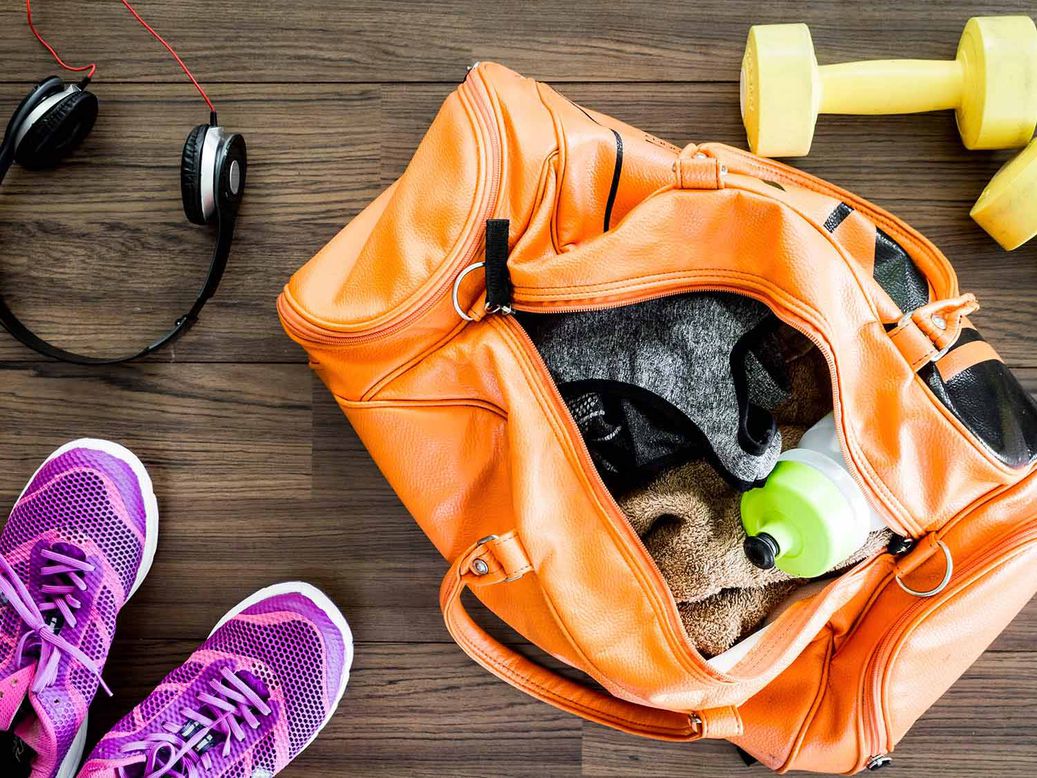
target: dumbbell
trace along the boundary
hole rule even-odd
[[[970,212],[972,218],[1006,250],[1013,250],[1037,235],[1037,139],[1001,168],[984,189]]]
[[[868,61],[818,66],[808,26],[801,24],[757,25],[750,29],[742,66],[740,87],[742,116],[752,151],[765,156],[805,156],[809,151],[818,114],[895,114],[954,109],[963,143],[969,149],[1013,148],[1027,144],[1037,124],[1037,28],[1027,16],[974,17],[966,23],[954,61],[900,60]]]

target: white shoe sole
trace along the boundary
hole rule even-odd
[[[320,733],[332,719],[340,704],[347,686],[354,653],[352,633],[347,621],[337,606],[322,591],[308,583],[297,581],[278,584],[261,589],[241,602],[227,613],[210,632],[210,636],[226,623],[253,605],[275,596],[294,593],[300,594],[308,599],[324,612],[340,632],[344,646],[344,660],[342,677],[332,705],[322,723],[301,749],[300,753],[311,745]]]
[[[140,459],[124,446],[105,440],[84,438],[69,442],[54,451],[34,473],[19,496],[19,502],[37,476],[48,463],[71,450],[81,448],[101,451],[108,454],[130,466],[138,480],[144,502],[146,514],[145,542],[140,566],[133,585],[127,596],[127,601],[135,594],[151,569],[157,549],[159,524],[157,500],[154,493],[151,479]],[[89,717],[85,717],[56,774],[56,778],[74,778],[85,749]]]
[[[56,778],[75,778],[77,772],[85,749],[88,726],[88,717],[85,717],[83,722],[75,737],[73,742],[68,752],[62,762],[56,774]]]

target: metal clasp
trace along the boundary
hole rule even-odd
[[[458,274],[454,281],[452,291],[452,300],[453,306],[460,318],[468,322],[473,322],[477,320],[460,307],[458,298],[460,286],[465,277],[473,271],[485,266],[485,262],[478,262],[468,266]]]
[[[948,546],[940,539],[936,544],[943,552],[946,564],[945,573],[942,579],[938,585],[932,589],[927,591],[918,591],[904,584],[898,575],[894,578],[902,590],[911,595],[921,598],[929,598],[937,595],[946,589],[952,577],[954,569],[954,563],[952,554]]]

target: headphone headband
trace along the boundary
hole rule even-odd
[[[181,179],[185,209],[192,221],[199,224],[215,222],[216,236],[208,273],[191,308],[176,320],[171,329],[139,352],[119,357],[95,357],[83,355],[55,346],[37,335],[16,316],[0,292],[0,322],[11,335],[28,347],[47,357],[81,365],[111,365],[139,359],[174,341],[195,323],[201,310],[217,289],[226,269],[235,228],[236,217],[244,186],[247,161],[244,139],[215,125],[200,125],[189,134],[182,160]],[[0,144],[0,184],[15,159],[30,168],[51,166],[79,143],[93,125],[97,107],[96,98],[83,87],[67,86],[54,77],[41,81],[16,109]],[[203,203],[205,207],[196,211],[188,204]],[[202,165],[194,165],[195,151],[201,152],[197,156]]]
[[[199,224],[216,223],[216,240],[207,277],[190,310],[178,319],[167,333],[137,353],[115,358],[85,356],[54,346],[38,336],[16,317],[0,293],[0,323],[23,344],[46,356],[63,361],[87,365],[109,365],[134,360],[152,353],[180,336],[194,324],[202,308],[218,287],[227,265],[238,209],[244,189],[247,160],[244,138],[236,134],[225,134],[217,124],[215,108],[204,89],[171,45],[141,17],[128,0],[120,0],[127,10],[172,56],[206,102],[210,113],[210,124],[197,127],[189,134],[181,159],[181,187],[185,213],[191,222]],[[69,66],[38,31],[32,17],[31,0],[26,0],[26,19],[31,32],[63,69],[87,73],[80,84],[67,86],[57,76],[44,79],[22,100],[9,122],[0,147],[0,184],[14,161],[29,169],[51,167],[77,146],[93,128],[99,106],[96,97],[86,89],[96,70],[96,64]]]
[[[140,359],[175,341],[195,323],[201,310],[217,289],[226,269],[235,227],[235,218],[233,213],[225,215],[221,212],[218,218],[216,240],[208,273],[204,283],[191,308],[177,320],[168,332],[138,352],[128,355],[116,357],[94,357],[80,354],[55,346],[38,336],[14,314],[0,292],[0,322],[12,336],[29,348],[43,355],[60,361],[82,365],[98,366],[119,364]]]

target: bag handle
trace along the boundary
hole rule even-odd
[[[529,695],[569,713],[629,733],[668,741],[691,741],[711,737],[730,737],[741,733],[741,722],[735,708],[724,708],[702,713],[682,713],[655,708],[626,701],[566,678],[528,659],[489,636],[469,615],[461,600],[463,590],[513,581],[532,571],[532,567],[514,531],[500,536],[490,536],[479,541],[455,559],[443,581],[440,592],[440,604],[448,630],[455,641],[473,660],[498,677]]]

